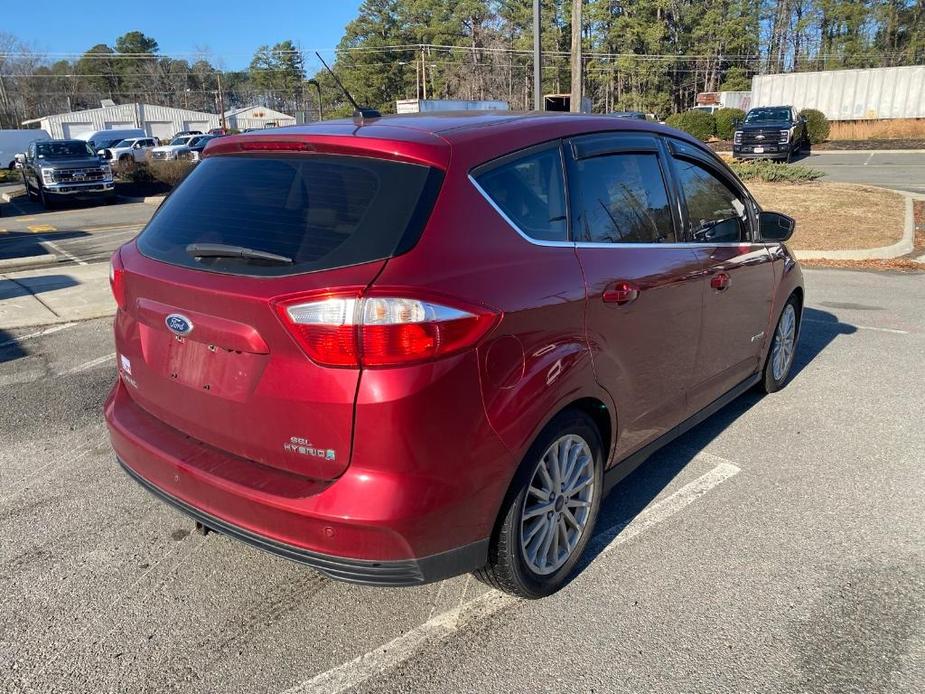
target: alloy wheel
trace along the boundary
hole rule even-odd
[[[792,360],[794,352],[796,329],[796,313],[792,303],[788,303],[782,314],[774,336],[771,359],[772,375],[775,381],[781,382],[788,373]]]
[[[535,470],[523,502],[520,529],[520,542],[522,558],[532,572],[542,575],[551,574],[564,565],[578,544],[590,520],[595,481],[593,456],[589,444],[580,435],[568,434],[553,442],[545,452]]]

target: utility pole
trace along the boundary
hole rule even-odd
[[[226,128],[225,108],[221,77],[221,71],[217,71],[219,107],[220,111],[220,126],[224,131]]]
[[[423,88],[423,99],[427,101],[427,80],[426,71],[425,54],[423,44],[421,47],[421,69]]]
[[[544,106],[543,102],[542,87],[542,62],[541,39],[541,21],[540,17],[541,7],[541,0],[534,0],[533,5],[533,58],[534,106],[534,110],[538,111],[542,111]]]
[[[582,96],[582,0],[573,0],[572,5],[571,57],[571,84],[570,111],[574,113],[581,112]]]

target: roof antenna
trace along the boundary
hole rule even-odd
[[[315,54],[332,77],[337,85],[354,108],[353,118],[356,123],[361,125],[365,119],[372,119],[381,117],[381,113],[374,109],[361,107],[351,95],[317,51],[315,51]]]

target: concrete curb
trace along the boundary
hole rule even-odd
[[[117,197],[124,202],[133,203],[142,203],[150,205],[159,205],[167,195],[159,195],[142,197],[138,196],[134,196],[118,195]]]
[[[13,202],[13,198],[23,197],[25,194],[25,187],[7,191],[0,193],[0,199],[8,203]]]
[[[57,262],[61,256],[51,253],[39,255],[0,259],[0,272],[5,272],[4,268],[26,268],[33,265],[38,265]]]
[[[905,196],[905,224],[902,238],[892,245],[866,249],[820,251],[814,250],[793,250],[799,260],[884,260],[891,259],[908,254],[914,249],[915,225],[913,204],[914,200],[924,198],[919,195],[897,191],[890,191]]]

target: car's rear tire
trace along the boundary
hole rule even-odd
[[[765,363],[760,389],[769,394],[784,388],[791,370],[799,336],[800,320],[800,307],[798,298],[793,294],[785,305],[778,320]]]
[[[541,598],[553,593],[563,585],[584,551],[593,532],[600,506],[603,486],[603,449],[599,432],[592,419],[579,410],[567,410],[555,417],[542,431],[524,458],[503,505],[490,543],[488,563],[474,574],[479,580],[499,590],[528,599]]]

